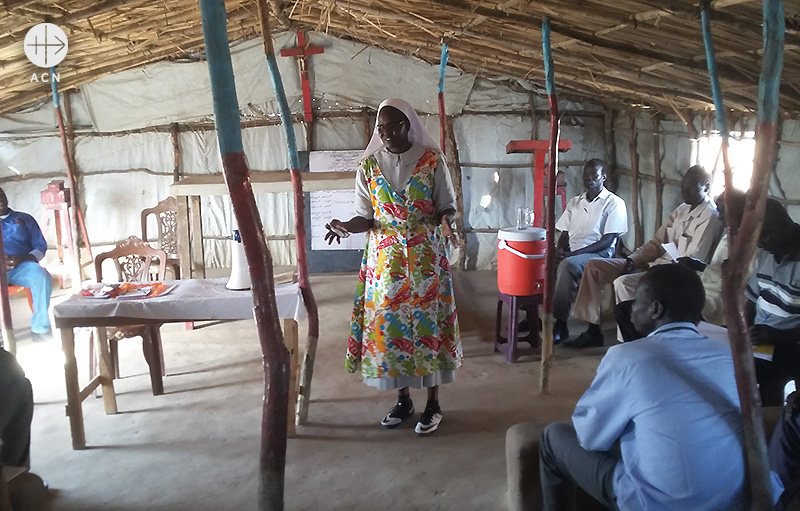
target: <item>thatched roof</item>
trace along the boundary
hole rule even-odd
[[[558,92],[562,96],[597,101],[620,107],[646,105],[667,112],[710,108],[711,98],[696,0],[393,0],[270,0],[275,30],[306,28],[345,37],[400,53],[415,55],[434,64],[439,60],[442,40],[449,43],[452,64],[465,71],[482,76],[523,78],[535,83],[542,83],[541,21],[544,16],[552,17],[552,39]],[[27,29],[44,20],[61,26],[69,36],[69,57],[60,67],[60,90],[76,87],[104,75],[162,59],[175,58],[202,51],[203,41],[198,0],[0,0],[0,114],[9,112],[48,96],[49,85],[29,81],[32,72],[41,71],[26,60],[22,43]],[[755,110],[762,49],[761,2],[748,0],[713,0],[712,22],[720,79],[727,105],[736,110]],[[786,41],[781,102],[782,111],[796,117],[800,110],[800,0],[786,1]],[[255,1],[227,0],[228,26],[230,40],[260,37],[257,8]]]

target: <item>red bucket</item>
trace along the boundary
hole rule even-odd
[[[546,229],[531,227],[525,229],[508,228],[498,231],[498,288],[500,292],[510,295],[525,296],[540,294],[544,289],[546,246]]]

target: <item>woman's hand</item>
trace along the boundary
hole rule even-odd
[[[460,246],[460,241],[451,228],[450,223],[449,215],[443,215],[440,221],[441,228],[445,241],[456,247]]]
[[[349,237],[350,233],[346,228],[344,223],[337,219],[334,219],[325,225],[328,230],[324,238],[330,246],[334,240],[339,244],[341,243],[341,239]]]

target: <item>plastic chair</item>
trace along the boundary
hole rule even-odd
[[[8,293],[9,297],[22,293],[26,295],[27,300],[30,310],[33,311],[32,295],[30,289],[20,286],[8,285]]]
[[[167,260],[166,264],[171,268],[175,279],[180,279],[180,264],[178,251],[177,218],[177,199],[171,196],[159,202],[155,207],[142,210],[141,215],[142,240],[147,242],[148,238],[147,231],[147,222],[149,214],[155,215],[157,222],[158,233],[157,238],[157,248],[163,250],[167,255]]]
[[[132,236],[117,244],[113,250],[97,255],[95,259],[95,269],[97,282],[103,282],[102,264],[106,259],[113,259],[117,272],[117,282],[144,282],[152,280],[164,280],[166,272],[167,256],[164,250],[154,249],[137,237]],[[113,378],[119,378],[119,364],[118,341],[125,338],[143,337],[143,353],[150,369],[151,383],[153,395],[163,394],[163,383],[154,370],[155,364],[159,364],[161,369],[160,374],[165,374],[160,332],[160,324],[144,324],[119,327],[107,327]],[[90,339],[90,378],[95,378],[96,364],[94,349],[94,340],[93,335]],[[157,271],[154,276],[150,266],[157,259]]]

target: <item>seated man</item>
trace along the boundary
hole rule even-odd
[[[543,430],[540,451],[540,473],[545,511],[575,510],[575,489],[579,486],[609,509],[623,511],[649,509],[708,511],[745,509],[745,473],[743,447],[743,426],[730,346],[701,335],[696,330],[704,303],[704,292],[698,274],[682,265],[669,264],[654,267],[644,274],[635,293],[633,318],[636,328],[650,335],[638,341],[610,348],[598,367],[594,381],[579,401],[572,416],[572,423],[552,423]]]
[[[31,431],[31,425],[33,410],[33,399],[31,385],[12,354],[0,348],[0,461],[2,465],[18,467],[29,467]]]
[[[797,392],[793,392],[788,398],[781,415],[769,441],[768,450],[770,465],[772,472],[777,475],[784,487],[784,491],[775,507],[776,511],[782,511],[790,509],[797,509],[798,499],[800,495],[800,400]]]
[[[592,159],[585,164],[582,175],[585,192],[571,199],[554,227],[561,232],[554,261],[557,266],[555,289],[553,301],[554,331],[554,342],[559,342],[568,338],[567,322],[574,297],[586,263],[594,258],[608,258],[613,255],[618,237],[627,231],[627,215],[625,203],[622,199],[605,188],[606,173],[604,161],[597,159]]]
[[[694,270],[701,272],[701,279],[706,295],[706,301],[702,314],[704,321],[720,326],[726,326],[724,301],[722,295],[722,263],[728,258],[728,250],[727,227],[722,238],[716,248],[708,264],[693,258],[687,257],[679,258],[678,263],[683,264]],[[732,217],[739,224],[743,211],[746,197],[744,192],[734,190],[720,195],[717,200],[720,221],[726,226],[726,201],[730,203]],[[643,337],[641,333],[635,331],[631,321],[629,302],[622,302],[615,307],[615,315],[620,331],[627,335],[625,342]]]
[[[771,361],[759,358],[755,359],[756,373],[763,406],[782,406],[784,402],[784,388],[786,383],[800,374],[800,226],[794,222],[780,203],[770,198],[767,202],[755,267],[744,293],[748,301],[748,314],[751,342],[755,345],[770,345],[774,346]]]
[[[673,262],[672,258],[666,254],[662,244],[673,243],[679,257],[689,257],[707,263],[722,234],[724,224],[719,220],[717,209],[708,194],[710,186],[710,174],[700,165],[688,169],[682,180],[681,191],[684,203],[679,206],[656,232],[651,240],[640,247],[625,259],[595,259],[587,263],[578,291],[573,312],[574,317],[589,322],[589,328],[568,346],[578,348],[603,345],[604,339],[600,328],[601,318],[602,288],[613,281],[617,303],[631,301],[643,271],[652,266]]]
[[[703,319],[708,322],[720,326],[725,326],[725,308],[722,293],[722,264],[728,257],[728,232],[726,227],[723,236],[714,252],[708,265],[704,266],[699,260],[689,260],[688,264],[692,268],[702,272],[701,278],[706,294],[706,303],[703,310]],[[745,203],[746,193],[736,190],[723,192],[717,199],[720,220],[725,226],[728,213],[734,218],[737,224],[740,222]],[[730,213],[726,210],[730,203]]]
[[[37,223],[31,215],[11,210],[8,205],[8,200],[4,191],[0,188],[0,216],[8,280],[9,284],[28,288],[31,292],[33,304],[33,312],[31,320],[31,330],[35,341],[48,340],[51,328],[48,312],[52,288],[51,276],[38,262],[43,258],[47,249],[47,244]]]

